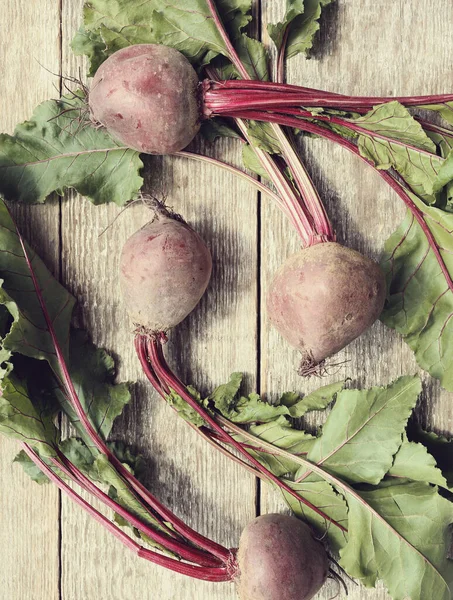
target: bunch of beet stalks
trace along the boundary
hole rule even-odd
[[[273,124],[275,136],[282,150],[281,156],[270,155],[257,148],[253,149],[277,191],[272,195],[290,219],[301,239],[302,251],[288,259],[275,276],[268,295],[268,311],[271,321],[285,338],[301,352],[300,374],[305,375],[321,372],[326,358],[336,353],[358,336],[377,319],[383,308],[386,289],[383,272],[376,263],[358,252],[338,244],[323,204],[289,137],[278,124]],[[189,62],[174,49],[155,45],[139,45],[128,47],[114,54],[103,63],[96,73],[89,96],[91,116],[125,144],[143,151],[163,153],[170,143],[172,153],[178,151],[192,139],[199,127],[199,93],[202,89],[204,106],[212,100],[210,95],[222,91],[222,87],[198,85],[198,79]],[[158,251],[160,236],[170,234],[170,224],[166,222],[163,230],[158,223],[144,229],[129,241],[123,253],[122,271],[128,308],[133,321],[144,333],[163,339],[162,334],[182,320],[197,304],[207,285],[210,267],[205,246],[194,250],[195,236],[187,246],[175,244],[172,257],[188,267],[186,271],[166,265]],[[242,118],[234,118],[244,138],[248,140],[247,124]],[[125,100],[125,95],[141,91],[140,103]],[[170,140],[167,131],[179,132],[177,138]],[[226,90],[227,99],[237,91]],[[197,258],[192,262],[192,251]],[[184,248],[188,255],[183,257]]]
[[[286,84],[251,80],[230,42],[216,11],[213,16],[227,46],[233,64],[242,80],[219,81],[214,70],[207,68],[207,78],[201,82],[188,61],[175,49],[149,44],[130,46],[115,53],[102,64],[94,78],[88,100],[92,118],[124,144],[139,151],[154,154],[175,154],[214,163],[242,176],[274,199],[290,220],[301,239],[301,251],[289,258],[276,274],[268,294],[269,317],[283,336],[301,352],[300,373],[305,376],[322,371],[325,360],[356,338],[379,317],[385,298],[385,279],[380,267],[368,258],[337,243],[323,204],[297,152],[287,126],[325,137],[344,146],[374,167],[371,162],[361,156],[356,145],[322,126],[324,118],[360,133],[360,126],[336,116],[315,115],[303,107],[321,107],[363,113],[377,104],[396,99],[406,106],[420,106],[453,101],[453,95],[397,98],[363,98],[346,96]],[[104,455],[127,490],[150,518],[144,522],[102,491],[55,447],[50,467],[28,444],[23,446],[28,455],[54,483],[140,557],[183,574],[210,581],[236,581],[241,600],[308,600],[316,594],[329,574],[337,577],[330,569],[326,551],[303,522],[292,517],[269,515],[257,519],[245,528],[237,550],[225,548],[188,527],[149,492],[117,458],[87,419],[70,376],[35,278],[35,286],[56,350],[65,394],[95,448]],[[203,418],[204,426],[194,427],[208,442],[259,477],[278,485],[325,519],[327,525],[345,529],[286,485],[253,456],[251,451],[270,452],[269,448],[258,446],[259,440],[243,442],[245,430],[201,405],[168,366],[163,351],[168,331],[182,321],[195,307],[207,288],[213,266],[208,248],[194,230],[158,202],[153,204],[154,218],[126,242],[121,257],[121,284],[128,312],[135,327],[135,348],[146,376],[163,399],[175,392]],[[274,187],[274,191],[240,171],[221,162],[182,151],[198,133],[202,120],[218,116],[232,118],[244,141],[250,141],[247,125],[250,120],[270,123],[281,151],[278,156],[253,148]],[[114,511],[170,556],[143,546],[100,513],[67,484],[73,482]],[[377,171],[409,207],[429,238],[430,233],[402,181],[391,172]]]
[[[285,84],[250,80],[235,51],[231,49],[232,61],[243,80],[215,81],[215,70],[207,68],[211,79],[200,82],[189,62],[176,50],[163,46],[146,44],[127,47],[108,58],[97,71],[88,97],[93,120],[103,125],[124,144],[141,151],[161,154],[167,152],[217,164],[248,179],[273,198],[290,220],[300,237],[302,250],[288,259],[275,275],[268,293],[267,303],[269,318],[284,338],[301,352],[299,373],[304,376],[322,373],[326,359],[339,351],[362,333],[380,316],[385,300],[386,286],[383,272],[376,263],[358,252],[338,244],[323,204],[296,150],[288,128],[309,132],[338,143],[368,163],[399,195],[431,241],[432,235],[401,177],[390,171],[377,170],[371,161],[361,155],[355,143],[322,126],[325,121],[348,128],[356,133],[365,132],[359,125],[339,116],[313,114],[300,105],[365,112],[374,105],[391,99],[350,97]],[[165,334],[194,308],[206,288],[210,263],[205,246],[195,234],[186,251],[191,255],[182,257],[185,246],[175,244],[180,250],[165,263],[158,237],[162,234],[158,221],[137,233],[125,246],[122,261],[123,287],[130,315],[140,334],[162,341],[166,339]],[[247,122],[254,121],[269,123],[280,148],[280,155],[271,155],[256,147],[252,148],[276,191],[249,177],[243,172],[219,161],[181,150],[197,134],[201,120],[219,115],[233,119],[245,142],[250,142]],[[406,106],[424,106],[453,100],[453,95],[395,98]],[[437,256],[447,280],[452,282],[441,257]],[[172,260],[188,266],[186,271],[175,269]],[[131,91],[141,99],[139,103],[130,100]],[[423,122],[423,126],[434,131],[437,127]],[[170,235],[171,227],[166,221],[165,232]],[[192,260],[193,244],[199,245]]]
[[[105,457],[116,485],[121,482],[122,497],[140,509],[132,511],[103,491],[100,486],[78,468],[60,449],[56,443],[49,443],[45,458],[26,442],[22,444],[23,450],[38,468],[67,495],[139,557],[181,574],[212,582],[235,582],[241,600],[284,598],[297,598],[293,595],[278,596],[283,586],[302,600],[312,598],[328,577],[341,581],[338,574],[330,568],[330,559],[323,544],[317,540],[309,526],[294,517],[275,514],[259,517],[247,525],[242,533],[238,548],[229,549],[213,541],[189,527],[150,492],[115,455],[90,421],[79,398],[72,380],[25,243],[17,230],[20,242],[47,328],[53,344],[58,365],[57,375],[60,389],[80,422],[79,426],[91,442],[93,454]],[[109,519],[76,491],[73,486],[77,486],[90,497],[96,499],[124,520],[158,550],[147,548]],[[161,344],[151,344],[152,336],[138,336],[136,342],[139,356],[145,351],[145,339],[149,342],[148,349],[161,355]],[[161,387],[156,376],[153,381],[163,392],[170,386],[184,394],[184,387],[168,373],[167,383]],[[237,449],[242,448],[226,433],[222,433],[222,441],[231,442]],[[171,219],[192,235],[197,235],[183,223]],[[207,422],[216,428],[215,421],[207,415]],[[252,464],[261,465],[250,457]],[[264,566],[266,574],[264,578],[261,571]],[[159,375],[164,381],[164,375],[159,371]],[[142,364],[148,365],[145,357]]]
[[[151,44],[131,46],[117,52],[105,61],[97,71],[89,95],[91,117],[124,144],[141,152],[153,154],[175,154],[216,164],[247,179],[274,200],[288,217],[301,239],[301,251],[289,258],[276,274],[270,288],[267,301],[270,319],[282,335],[301,352],[300,374],[306,376],[322,372],[325,360],[343,348],[370,326],[382,311],[386,290],[383,272],[375,262],[355,251],[338,244],[322,202],[295,148],[289,128],[313,133],[340,144],[375,168],[371,162],[361,156],[356,144],[323,127],[324,119],[360,134],[361,127],[339,116],[314,115],[303,107],[322,107],[364,113],[377,104],[396,99],[406,107],[431,105],[453,100],[453,95],[410,97],[352,97],[286,84],[251,80],[219,21],[218,26],[228,44],[232,61],[242,80],[220,81],[213,69],[207,69],[208,78],[201,82],[188,61],[175,49]],[[127,309],[135,328],[135,347],[144,372],[153,386],[164,399],[174,392],[202,417],[204,426],[190,425],[211,444],[257,476],[274,483],[321,515],[329,526],[343,528],[305,500],[259,462],[250,452],[270,452],[269,448],[259,446],[259,440],[244,442],[244,429],[202,406],[169,367],[163,353],[168,331],[184,319],[197,305],[209,282],[212,265],[209,250],[196,232],[162,205],[153,203],[154,218],[127,240],[121,256],[120,279]],[[251,143],[247,125],[250,120],[270,123],[281,151],[279,155],[271,155],[254,146],[254,151],[273,186],[273,190],[230,165],[183,150],[196,135],[202,121],[217,116],[232,119],[245,142]],[[242,591],[242,598],[250,600],[273,600],[277,598],[308,600],[316,591],[305,592],[300,586],[285,595],[280,581],[276,589],[266,581],[261,592]],[[391,171],[378,171],[379,175],[395,190],[414,215],[429,238],[431,234],[409,195],[406,184]],[[423,122],[425,128],[435,130],[436,126]]]

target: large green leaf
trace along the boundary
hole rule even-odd
[[[382,579],[394,600],[425,600],[430,599],[451,600],[450,587],[453,571],[453,563],[446,558],[451,539],[449,527],[453,520],[452,504],[439,495],[436,488],[422,483],[407,483],[385,487],[356,495],[346,494],[349,509],[348,530],[349,542],[340,552],[341,556],[340,565],[352,576],[368,587],[373,587],[378,579]]]
[[[375,387],[365,390],[343,390],[337,396],[337,400],[323,428],[322,434],[310,450],[308,460],[341,478],[352,483],[362,483],[378,484],[383,478],[393,464],[393,457],[402,443],[402,435],[409,417],[421,391],[421,383],[418,377],[402,377],[387,387]],[[302,468],[295,478],[299,481],[307,477]]]
[[[59,100],[50,100],[38,106],[30,120],[17,126],[13,136],[5,134],[0,135],[0,190],[7,199],[30,203],[43,202],[53,192],[63,194],[66,189],[73,188],[96,204],[111,202],[123,205],[136,196],[141,188],[143,180],[139,173],[143,166],[139,153],[118,143],[102,128],[97,128],[89,121],[85,97],[81,91],[76,95],[68,95]]]
[[[80,331],[70,331],[70,322],[74,301],[72,295],[55,279],[41,260],[22,240],[4,202],[0,202],[0,276],[3,280],[3,285],[0,289],[0,303],[9,311],[11,318],[3,329],[0,355],[3,361],[14,362],[14,379],[4,380],[3,402],[12,405],[29,400],[39,414],[51,420],[59,408],[63,408],[77,427],[78,420],[59,384],[64,379],[56,348],[56,340],[63,352],[75,388],[88,416],[103,437],[108,438],[114,419],[122,412],[124,405],[131,399],[127,384],[114,385],[114,360],[102,349],[97,348],[87,340],[87,335]],[[24,423],[18,434],[24,434],[28,424]],[[26,415],[32,415],[31,409],[21,411]],[[3,363],[2,368],[5,373],[10,370]],[[54,433],[53,424],[48,430]],[[47,317],[53,330],[49,328]],[[8,408],[8,418],[12,416]]]
[[[268,24],[268,31],[271,38],[279,50],[282,45],[285,35],[287,35],[287,42],[286,57],[291,58],[300,53],[308,54],[312,47],[315,34],[320,28],[319,21],[323,8],[334,0],[287,0],[286,5],[286,12],[283,21],[276,24]]]
[[[429,204],[433,204],[436,200],[435,195],[435,185],[444,160],[436,154],[436,148],[434,143],[423,130],[419,122],[414,119],[407,109],[396,101],[377,106],[364,116],[351,120],[356,125],[361,128],[358,141],[360,151],[363,156],[373,162],[378,169],[384,169],[395,168],[405,179],[414,191]]]
[[[427,206],[415,194],[409,194],[433,239],[432,244],[412,212],[408,212],[403,222],[385,244],[385,254],[381,263],[387,275],[389,290],[388,300],[381,318],[386,325],[395,329],[404,336],[405,340],[414,352],[419,365],[434,377],[439,379],[443,387],[453,392],[453,287],[451,281],[453,270],[453,215],[434,207]]]

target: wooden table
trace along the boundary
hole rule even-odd
[[[117,206],[96,207],[72,193],[41,206],[14,208],[20,227],[33,246],[78,299],[76,321],[90,331],[96,343],[112,351],[119,361],[119,378],[137,381],[134,401],[114,433],[125,439],[143,451],[149,468],[149,484],[158,496],[191,524],[223,544],[236,545],[242,527],[257,514],[286,509],[276,494],[203,443],[150,389],[141,374],[133,349],[131,329],[121,304],[116,278],[119,251],[125,239],[149,218],[145,208],[133,205],[112,225]],[[209,291],[195,312],[171,336],[170,359],[186,382],[195,382],[204,392],[227,379],[231,371],[244,370],[248,389],[258,389],[270,398],[287,389],[307,391],[319,386],[319,381],[301,381],[295,373],[297,356],[267,323],[264,299],[271,275],[287,255],[297,249],[298,239],[280,213],[249,185],[217,169],[179,159],[150,159],[146,174],[147,184],[193,224],[211,247],[216,265]],[[18,450],[16,443],[0,438],[0,597],[11,600],[232,600],[236,596],[232,585],[195,582],[134,557],[51,485],[38,487],[11,461]],[[453,4],[450,0],[340,0],[327,13],[312,61],[297,58],[290,63],[288,81],[345,93],[380,95],[440,92],[452,92]],[[82,62],[73,56],[68,45],[81,21],[82,0],[0,0],[0,62],[2,77],[0,130],[11,132],[15,124],[31,116],[32,109],[41,101],[59,95],[60,79],[55,73],[76,75]],[[320,140],[305,140],[300,149],[325,200],[340,240],[378,259],[384,242],[404,214],[400,201],[371,170],[339,148]],[[389,383],[396,376],[417,370],[410,352],[399,336],[378,323],[338,357],[345,362],[329,379],[349,376],[360,386]],[[453,431],[453,397],[427,377],[419,411],[422,421],[440,430]],[[283,12],[285,0],[262,0],[260,10],[263,33],[267,21],[275,21]],[[239,150],[236,142],[223,140],[205,151],[239,164]],[[388,598],[384,590],[368,591],[350,586],[350,600]],[[318,597],[326,600],[336,593],[335,587],[328,585]]]

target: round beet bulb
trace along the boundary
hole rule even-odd
[[[89,92],[89,103],[91,114],[94,120],[106,127],[110,134],[127,147],[149,154],[169,154],[185,148],[196,135],[200,127],[198,92],[198,76],[187,59],[175,49],[165,46],[150,44],[142,44],[127,47],[111,55],[97,70]]]
[[[240,600],[310,600],[319,590],[327,579],[329,568],[329,561],[324,546],[315,539],[309,526],[297,518],[279,514],[268,514],[257,518],[247,525],[241,535],[237,556],[238,570],[237,587]]]
[[[205,291],[211,277],[212,263],[210,251],[197,233],[186,223],[176,218],[162,206],[156,209],[156,217],[135,233],[127,240],[123,248],[120,261],[120,283],[127,310],[134,324],[145,332],[152,334],[164,332],[178,324],[195,308]]]
[[[309,375],[316,372],[318,367],[323,361],[343,348],[373,324],[382,311],[386,294],[386,286],[384,274],[379,265],[367,257],[356,251],[334,242],[326,242],[311,246],[288,258],[275,275],[268,294],[267,305],[270,320],[285,339],[302,353],[300,371],[301,375]]]

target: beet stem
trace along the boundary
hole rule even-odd
[[[164,358],[161,344],[158,340],[149,338],[147,342],[148,354],[150,360],[155,371],[159,377],[165,380],[169,387],[173,390],[190,406],[216,431],[233,447],[250,461],[254,467],[260,471],[264,476],[286,492],[294,497],[324,519],[343,530],[345,530],[343,526],[327,515],[310,502],[297,493],[288,485],[276,476],[245,450],[239,442],[238,442],[221,427],[215,418],[210,415],[190,394],[184,385],[174,373],[170,369]],[[242,436],[242,431],[239,427],[237,431]]]
[[[280,82],[256,80],[242,80],[232,79],[230,80],[217,80],[211,81],[207,80],[206,84],[206,91],[227,90],[247,91],[256,90],[266,92],[272,91],[276,92],[295,93],[304,93],[308,96],[313,95],[318,96],[322,95],[332,97],[345,97],[341,94],[320,90],[315,88],[311,88]]]
[[[281,128],[274,124],[272,127],[281,147],[282,154],[290,170],[300,188],[299,190],[303,201],[295,194],[286,180],[286,176],[282,177],[275,169],[273,157],[257,148],[253,148],[262,165],[270,175],[272,181],[279,191],[290,212],[295,215],[293,222],[305,245],[309,246],[319,242],[333,240],[333,232],[324,207],[315,188],[312,183],[304,165],[300,160],[292,145]],[[231,60],[241,77],[245,80],[251,79],[229,38],[213,0],[206,0],[215,24],[227,47]],[[246,125],[237,119],[237,123],[246,139],[250,142]],[[209,91],[205,90],[204,106],[206,106],[206,95]]]
[[[384,170],[377,169],[371,161],[361,155],[359,149],[351,142],[343,138],[339,135],[320,126],[313,123],[292,117],[288,117],[271,113],[262,113],[251,111],[252,116],[242,116],[242,118],[252,118],[256,120],[271,120],[284,125],[295,127],[308,132],[313,133],[337,143],[345,148],[357,156],[364,162],[370,166],[378,173],[381,178],[385,180],[400,197],[409,209],[420,226],[427,238],[431,249],[433,252],[445,278],[449,289],[453,292],[453,282],[439,249],[438,245],[421,212],[410,197],[404,187],[391,174]]]
[[[244,79],[250,79],[247,71],[241,61],[225,29],[214,0],[206,0],[207,5],[211,14],[216,28],[227,48],[229,55],[231,61],[237,70],[240,76]]]
[[[206,427],[198,427],[188,422],[189,425],[211,445],[228,457],[242,466],[255,476],[266,479],[259,471],[231,452],[219,443],[219,440],[224,443],[228,443],[228,440],[225,440],[225,435],[221,435],[217,432],[213,431]],[[141,343],[143,342],[144,336],[137,335],[135,341],[135,346],[144,372],[152,385],[159,394],[165,399],[166,395],[163,390],[160,382],[154,372],[147,358],[143,356],[142,352]],[[143,339],[137,340],[140,336]]]
[[[203,566],[217,566],[222,563],[219,559],[211,556],[207,553],[191,547],[184,543],[176,540],[169,535],[157,531],[144,523],[134,515],[111,498],[99,488],[74,465],[65,455],[58,451],[59,460],[53,458],[52,461],[55,466],[62,470],[65,475],[80,486],[86,491],[90,493],[130,523],[137,529],[168,550],[176,553],[184,559]]]
[[[282,42],[278,51],[277,58],[276,77],[276,81],[280,83],[284,84],[285,74],[285,58],[288,39],[290,28],[291,27],[287,26],[284,33],[283,37]]]
[[[453,101],[453,94],[437,94],[417,96],[374,96],[366,97],[342,95],[315,89],[281,83],[268,82],[262,81],[251,84],[240,81],[226,81],[221,84],[213,83],[206,87],[204,99],[205,110],[210,116],[223,115],[233,110],[252,110],[259,109],[263,110],[305,106],[343,109],[348,108],[371,108],[376,105],[396,101],[408,107],[442,104]]]
[[[146,353],[146,337],[141,334],[136,334],[134,341],[135,348],[143,370],[148,379],[151,383],[156,391],[165,399],[167,394],[169,393],[169,390],[165,383],[161,382],[152,367]]]
[[[268,172],[272,182],[279,191],[290,215],[291,221],[294,227],[301,238],[304,246],[309,246],[315,234],[310,218],[305,207],[301,204],[285,174],[278,166],[274,157],[265,152],[256,146],[254,150],[264,169]],[[236,123],[250,144],[251,144],[246,124],[240,119],[236,119]]]
[[[303,200],[313,220],[313,225],[318,235],[314,236],[309,245],[323,241],[333,241],[335,238],[334,232],[318,192],[305,168],[299,158],[293,144],[280,127],[275,129],[276,136],[283,150],[285,160],[301,194]]]
[[[233,578],[227,567],[202,567],[181,562],[175,559],[160,554],[152,550],[143,547],[131,538],[112,522],[93,507],[76,492],[69,487],[58,475],[56,475],[28,444],[22,443],[23,450],[35,464],[57,487],[71,498],[76,503],[80,506],[93,518],[102,525],[120,541],[137,555],[149,561],[179,573],[199,579],[217,582],[224,581],[229,581]]]
[[[53,324],[49,314],[23,239],[16,225],[16,230],[35,290],[46,324],[54,346],[59,366],[63,376],[63,381],[68,399],[93,443],[100,452],[105,455],[125,481],[129,488],[133,489],[154,510],[180,533],[190,541],[201,548],[210,552],[225,562],[229,560],[230,554],[229,550],[201,535],[188,526],[161,503],[130,473],[111,451],[106,444],[95,430],[84,411],[76,392],[67,367]]]

